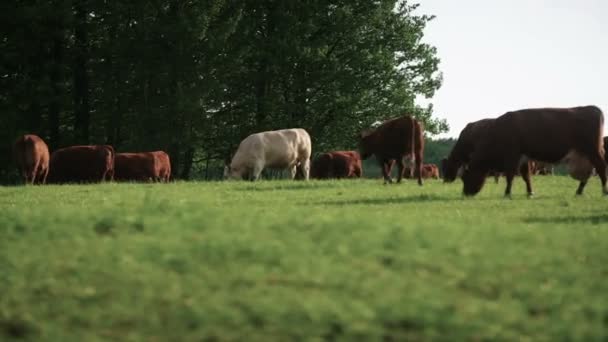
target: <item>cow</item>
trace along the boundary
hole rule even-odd
[[[551,163],[566,162],[571,176],[580,182],[576,194],[581,195],[594,166],[600,176],[603,194],[608,194],[606,187],[606,163],[604,159],[603,125],[604,117],[601,110],[593,105],[569,108],[535,108],[508,112],[495,119],[484,132],[462,177],[464,185],[463,193],[468,196],[476,195],[482,188],[487,174],[490,170],[504,171],[507,181],[505,196],[510,197],[513,178],[522,160],[533,159],[538,161]],[[527,185],[527,192],[530,197],[533,193],[529,179]],[[527,175],[528,179],[530,171],[528,166]]]
[[[445,182],[453,182],[459,174],[462,168],[466,166],[470,161],[471,156],[483,133],[495,119],[483,119],[474,122],[468,123],[460,133],[458,139],[447,158],[444,158],[441,162],[442,174]]]
[[[158,178],[155,180],[159,181],[168,182],[171,180],[172,171],[170,157],[166,152],[162,151],[155,151],[151,152],[155,158],[156,169]]]
[[[114,171],[114,163],[115,153],[113,147],[109,145],[81,145],[67,147],[56,150],[51,154],[48,181],[54,183],[85,182],[99,182],[113,179]]]
[[[422,169],[422,178],[425,179],[431,178],[435,179],[439,179],[439,170],[436,164],[423,164]],[[407,167],[405,168],[404,177],[407,178],[413,178],[414,173],[412,169],[413,168]]]
[[[18,168],[24,180],[25,184],[45,184],[49,170],[49,150],[47,145],[41,138],[36,135],[31,134],[27,134],[20,137],[15,141],[13,151],[15,160]]]
[[[415,174],[417,177],[419,186],[423,184],[422,179],[423,152],[424,148],[423,125],[412,117],[406,115],[388,120],[383,123],[375,129],[361,132],[359,139],[359,148],[362,159],[368,159],[371,155],[375,156],[382,170],[385,184],[393,182],[390,176],[391,169],[394,162],[397,162],[398,168],[398,174],[397,183],[400,183],[404,175],[405,167],[405,158],[413,157],[415,161]]]
[[[320,154],[318,157],[314,159],[311,166],[310,177],[315,179],[346,178],[360,178],[362,175],[362,170],[361,159],[359,153],[355,151],[334,151]]]
[[[482,137],[492,124],[494,123],[495,119],[488,118],[472,122],[467,124],[461,132],[457,141],[447,158],[442,159],[441,165],[444,182],[453,182],[457,177],[466,168],[470,161],[473,153],[480,143]],[[528,170],[534,166],[526,162],[519,165],[519,173],[525,181],[528,188],[531,187]],[[496,170],[488,170],[487,175],[493,177],[497,184],[502,173]]]
[[[232,179],[247,179],[253,181],[257,180],[264,168],[279,169],[288,169],[293,180],[298,170],[302,173],[304,179],[308,181],[310,173],[311,140],[309,134],[303,128],[293,128],[273,131],[269,131],[252,134],[245,138],[240,144],[229,165],[226,165],[224,172],[225,178]]]
[[[169,157],[164,151],[156,151],[152,152],[128,153],[118,153],[115,155],[114,170],[114,179],[117,181],[169,181],[171,171],[171,167]]]

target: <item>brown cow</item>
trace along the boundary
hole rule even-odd
[[[13,151],[17,166],[26,184],[45,184],[49,169],[49,152],[48,147],[44,141],[36,135],[29,134],[19,137],[15,142]]]
[[[166,152],[162,151],[155,151],[151,153],[155,156],[155,161],[156,169],[158,177],[157,181],[169,182],[171,179],[171,175],[172,171],[170,157]]]
[[[439,179],[439,170],[436,164],[423,164],[422,171],[422,178],[426,179],[431,178],[435,179]],[[413,171],[410,167],[406,167],[405,170],[404,174],[405,178],[413,178]]]
[[[409,116],[402,116],[384,122],[374,130],[361,133],[359,144],[362,159],[367,159],[373,154],[378,161],[382,170],[385,183],[393,183],[390,174],[390,170],[395,160],[398,166],[398,177],[397,182],[399,183],[403,177],[405,169],[405,158],[414,155],[416,175],[418,179],[418,184],[422,185],[422,170],[424,143],[423,134],[423,128],[421,123]]]
[[[488,171],[493,169],[505,173],[507,181],[505,196],[510,196],[513,178],[522,159],[528,158],[549,163],[566,162],[571,176],[580,181],[576,194],[582,194],[593,167],[597,168],[601,181],[603,194],[608,194],[606,187],[606,164],[604,160],[603,131],[604,116],[600,109],[594,106],[568,108],[549,108],[527,109],[509,112],[497,118],[486,130],[472,156],[468,169],[463,173],[464,195],[475,195],[482,189]],[[533,194],[531,186],[527,186],[528,196]]]
[[[441,163],[443,178],[445,182],[453,182],[456,178],[469,163],[475,150],[481,142],[483,136],[496,119],[483,119],[474,122],[468,123],[461,132],[457,141],[450,153],[448,157],[443,159]],[[526,183],[527,188],[531,187],[528,170],[533,167],[533,164],[523,162],[519,167],[519,173]],[[494,170],[489,170],[487,175],[494,178],[497,184],[502,172]]]
[[[361,159],[359,153],[355,151],[335,151],[321,154],[312,162],[311,169],[311,177],[318,179],[341,178],[360,178],[362,175],[362,170]]]
[[[84,145],[82,146],[73,146],[60,149],[52,153],[50,161],[50,170],[48,178],[49,182],[57,183],[78,182],[96,182],[113,179],[114,171],[114,161],[115,155],[113,147],[108,145]]]
[[[130,153],[117,153],[115,157],[114,172],[114,179],[118,181],[169,181],[171,170],[169,158],[167,154],[163,151],[156,151],[152,152]]]
[[[469,123],[462,130],[456,143],[453,147],[448,157],[443,159],[441,163],[443,178],[445,182],[453,182],[457,177],[461,168],[467,165],[470,161],[471,156],[482,136],[485,131],[495,119],[484,119]]]

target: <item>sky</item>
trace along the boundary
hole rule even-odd
[[[434,106],[435,117],[446,118],[451,130],[439,137],[457,137],[467,123],[481,119],[497,117],[511,110],[539,107],[568,107],[593,104],[599,106],[608,117],[608,1],[604,0],[419,0],[418,13],[437,15],[426,27],[424,41],[436,47],[441,61],[439,68],[443,75],[443,84],[430,101]]]

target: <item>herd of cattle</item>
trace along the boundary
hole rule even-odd
[[[533,195],[530,175],[552,173],[553,164],[566,163],[569,175],[580,181],[577,193],[581,195],[589,178],[595,173],[600,176],[603,194],[608,194],[606,187],[606,158],[604,144],[608,144],[608,138],[603,138],[604,117],[600,109],[594,106],[528,109],[510,112],[494,119],[485,119],[470,123],[464,128],[448,157],[443,159],[441,167],[444,181],[451,182],[460,176],[464,182],[464,195],[474,195],[480,191],[487,177],[505,175],[507,182],[505,195],[510,197],[513,178],[517,173],[525,180],[528,195]],[[423,178],[439,178],[439,168],[433,164],[423,164],[424,136],[423,125],[410,116],[402,116],[384,122],[376,128],[361,132],[359,139],[359,151],[338,151],[322,153],[311,162],[312,145],[309,134],[301,128],[254,133],[242,141],[224,171],[225,178],[257,180],[264,168],[288,170],[292,179],[299,178],[303,179],[352,178],[362,176],[361,160],[374,155],[380,165],[385,183],[392,183],[391,172],[395,162],[398,168],[397,183],[404,178],[416,178],[420,186]],[[169,181],[171,177],[171,165],[169,155],[162,151],[135,153],[115,153],[114,147],[107,145],[73,146],[59,149],[50,154],[47,145],[39,136],[29,134],[18,138],[13,149],[17,164],[26,182],[32,184],[82,182],[94,182],[107,180],[126,181]]]

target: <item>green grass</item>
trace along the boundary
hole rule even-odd
[[[384,340],[411,340],[606,341],[608,332],[608,198],[601,197],[598,178],[591,180],[583,197],[574,197],[577,182],[562,176],[534,178],[536,198],[527,200],[522,180],[516,179],[513,200],[503,199],[504,179],[496,186],[491,180],[477,197],[462,199],[460,181],[449,185],[430,180],[421,188],[412,181],[385,187],[378,180],[288,182],[284,181],[150,184],[117,184],[0,188],[0,340],[16,338],[35,341],[159,341]]]

